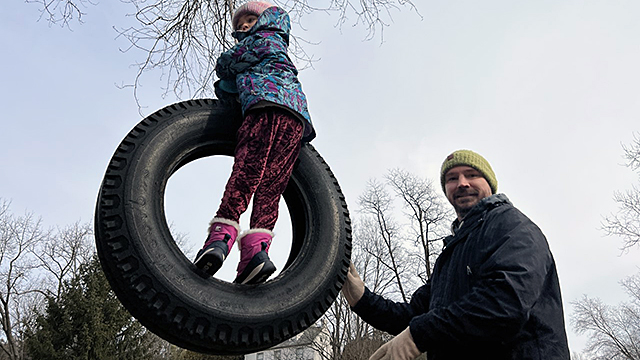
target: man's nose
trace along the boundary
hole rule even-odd
[[[468,187],[470,186],[468,181],[464,175],[460,175],[458,179],[458,187]]]

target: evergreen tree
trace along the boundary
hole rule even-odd
[[[152,352],[159,346],[153,346],[159,339],[151,334],[124,309],[111,289],[103,273],[97,258],[95,257],[90,261],[82,265],[78,273],[70,281],[66,282],[63,290],[59,298],[49,297],[44,313],[38,314],[34,327],[27,331],[26,342],[27,353],[34,359],[51,360],[86,359],[99,360],[141,360],[159,358]]]

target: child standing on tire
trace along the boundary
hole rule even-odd
[[[221,203],[215,216],[210,222],[208,238],[194,261],[197,267],[212,275],[218,271],[236,241],[240,250],[240,256],[235,283],[252,284],[264,282],[276,269],[267,254],[274,235],[273,231],[278,215],[279,200],[286,187],[299,153],[302,141],[310,141],[316,136],[307,107],[306,98],[297,77],[298,72],[287,54],[290,26],[289,16],[284,10],[264,1],[250,1],[239,7],[232,17],[233,37],[237,40],[237,44],[218,58],[215,70],[220,80],[214,84],[216,94],[220,100],[237,96],[241,104],[244,120],[237,133],[237,142],[232,173],[227,183]],[[250,219],[250,229],[240,234],[239,217],[246,210],[253,195],[253,206]]]

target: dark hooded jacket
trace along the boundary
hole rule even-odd
[[[435,265],[430,281],[415,292],[410,303],[395,303],[367,290],[353,310],[367,322],[379,329],[396,335],[408,326],[419,351],[426,352],[429,360],[478,359],[507,360],[569,360],[570,356],[567,343],[560,288],[555,263],[545,237],[535,224],[512,205],[504,194],[496,194],[481,200],[465,217],[461,223],[454,222],[454,234],[444,240],[445,246]]]
[[[274,106],[285,108],[294,114],[304,125],[303,141],[311,141],[315,136],[315,131],[312,124],[307,104],[307,100],[297,76],[298,72],[287,52],[289,42],[290,22],[288,14],[281,8],[274,6],[267,9],[260,15],[252,28],[246,32],[234,32],[234,37],[239,41],[234,47],[222,53],[217,60],[215,70],[220,80],[214,84],[216,92],[219,98],[224,98],[227,93],[238,93],[243,112],[261,107]]]

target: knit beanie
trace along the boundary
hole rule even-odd
[[[238,7],[232,18],[232,25],[234,32],[238,24],[239,19],[242,15],[249,14],[253,14],[257,16],[261,15],[263,11],[270,7],[273,7],[274,5],[268,2],[264,1],[250,1]]]
[[[497,193],[497,185],[498,185],[496,177],[490,165],[484,157],[470,150],[457,150],[448,156],[443,163],[441,169],[441,184],[443,189],[446,193],[445,186],[445,174],[451,169],[457,166],[469,166],[474,168],[480,172],[489,184],[493,194]]]

